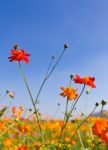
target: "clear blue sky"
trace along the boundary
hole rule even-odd
[[[15,63],[10,63],[7,58],[8,58],[10,49],[13,47],[14,43],[18,43],[20,47],[31,53],[30,62],[28,65],[22,63],[22,66],[26,75],[34,96],[36,95],[45,73],[47,67],[49,62],[52,55],[58,55],[63,48],[63,45],[66,41],[70,46],[70,47],[65,54],[59,65],[56,69],[44,88],[39,98],[40,102],[39,107],[43,113],[48,113],[52,115],[55,111],[59,101],[61,104],[60,111],[63,111],[65,100],[59,96],[60,91],[59,87],[62,85],[68,85],[69,77],[70,74],[80,74],[81,76],[90,75],[96,77],[96,82],[97,88],[92,90],[90,96],[89,94],[87,102],[88,106],[88,113],[92,109],[96,101],[101,101],[101,99],[108,99],[108,0],[68,0],[8,0],[1,0],[0,3],[0,57],[1,55],[0,64],[1,71],[0,80],[0,90],[1,94],[8,89],[15,92],[16,96],[15,100],[11,100],[11,105],[23,105],[29,107],[30,105],[29,98],[24,85],[21,78],[17,67]],[[83,111],[85,102],[85,96],[83,96],[79,103],[77,114]],[[1,102],[8,104],[7,99]]]

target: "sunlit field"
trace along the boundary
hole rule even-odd
[[[77,101],[80,101],[80,97],[85,93],[89,96],[89,91],[90,90],[86,91],[86,87],[90,87],[93,91],[95,87],[96,89],[95,78],[96,77],[88,76],[81,77],[79,74],[75,75],[70,75],[69,79],[69,83],[67,83],[67,87],[61,85],[60,90],[58,92],[60,97],[64,99],[65,107],[63,114],[64,114],[63,119],[58,119],[50,118],[50,115],[45,116],[41,113],[38,107],[39,99],[40,94],[47,81],[53,73],[56,67],[62,59],[63,56],[66,52],[69,46],[68,44],[64,44],[63,49],[60,54],[56,60],[53,55],[46,71],[46,73],[35,99],[33,98],[31,90],[26,79],[26,77],[20,63],[25,63],[26,66],[29,63],[31,54],[27,53],[24,49],[20,49],[18,45],[14,45],[10,53],[8,58],[11,63],[16,63],[17,67],[25,85],[25,87],[29,95],[32,106],[32,108],[28,109],[21,105],[20,107],[13,106],[10,108],[4,104],[0,108],[0,150],[108,150],[108,120],[106,119],[108,116],[107,112],[104,113],[104,106],[106,105],[106,101],[104,99],[100,102],[96,102],[89,115],[82,114],[73,118],[73,114],[76,108]],[[5,94],[1,96],[1,100],[8,96],[14,100],[15,94],[12,92],[7,90]],[[98,116],[93,116],[96,110],[99,105],[101,106],[100,112]],[[81,85],[82,89],[74,88],[74,85]]]
[[[85,116],[82,115],[80,118],[77,118],[68,122],[66,127],[65,128],[63,133],[58,148],[58,140],[60,136],[62,125],[63,127],[64,121],[62,120],[52,120],[47,116],[43,118],[40,117],[40,122],[43,133],[44,139],[44,144],[42,144],[42,142],[37,122],[35,115],[34,115],[30,112],[32,114],[25,118],[22,117],[22,116],[25,110],[22,107],[18,108],[13,107],[8,113],[11,112],[9,113],[13,116],[9,117],[1,117],[0,124],[0,149],[7,150],[54,150],[58,149],[63,150],[86,150],[84,149],[90,150],[94,149],[99,150],[106,150],[108,149],[107,145],[108,141],[107,130],[108,124],[107,120],[103,119],[99,117],[89,117],[87,120]],[[81,125],[80,127],[78,126]]]

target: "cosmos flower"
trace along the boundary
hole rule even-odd
[[[22,146],[19,147],[18,150],[27,150],[27,147],[22,145]]]
[[[67,97],[67,99],[70,100],[75,100],[78,96],[77,92],[76,91],[78,90],[71,87],[68,87],[64,88],[66,87],[61,87],[62,93],[60,95],[64,97],[68,96]]]
[[[106,130],[108,126],[108,121],[104,119],[100,119],[96,121],[92,128],[93,132],[93,134],[100,136],[103,134],[105,134]]]
[[[25,52],[23,49],[19,50],[15,49],[12,49],[10,53],[10,57],[7,58],[11,61],[10,62],[14,61],[18,62],[23,61],[27,64],[29,61],[28,56],[29,58],[30,54]]]
[[[103,118],[102,118],[98,120],[96,120],[96,121],[92,128],[93,134],[98,136],[102,142],[103,141],[106,142],[107,146],[108,144],[108,120],[107,120]]]
[[[88,76],[84,77],[83,78],[78,75],[77,75],[73,77],[73,80],[75,83],[88,85],[89,86],[93,88],[96,88],[96,85],[94,84],[95,78],[93,77]]]
[[[3,143],[8,149],[12,144],[12,139],[10,138],[6,138],[3,142]]]

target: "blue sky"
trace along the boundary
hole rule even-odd
[[[59,87],[62,85],[67,86],[69,81],[69,74],[79,74],[82,76],[88,75],[96,77],[96,82],[97,88],[92,90],[90,94],[87,99],[88,108],[87,109],[87,113],[91,111],[96,101],[101,101],[101,99],[108,99],[108,43],[108,0],[74,0],[48,0],[44,1],[40,0],[1,0],[0,7],[0,33],[1,37],[0,44],[0,53],[1,59],[0,63],[1,73],[1,78],[0,84],[1,94],[8,89],[15,92],[16,96],[15,100],[11,100],[11,104],[9,104],[9,100],[5,99],[0,103],[5,103],[8,105],[23,105],[27,107],[31,106],[27,92],[21,78],[17,67],[15,63],[10,63],[8,60],[9,52],[15,43],[19,44],[21,48],[25,49],[27,52],[31,53],[30,62],[28,65],[22,63],[22,66],[26,75],[32,91],[34,96],[36,95],[45,73],[46,69],[53,54],[57,57],[62,50],[64,43],[68,43],[70,46],[56,69],[51,77],[46,84],[39,98],[40,102],[39,107],[44,114],[48,112],[51,116],[55,112],[58,102],[61,102],[59,117],[64,108],[65,99],[61,98],[59,95],[60,91]],[[85,95],[80,100],[77,110],[77,115],[84,110],[85,102]]]

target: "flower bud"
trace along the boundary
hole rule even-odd
[[[102,100],[101,103],[103,106],[106,105],[107,102],[104,100]]]
[[[95,105],[96,107],[100,105],[99,104],[97,101]]]
[[[90,90],[88,88],[86,91],[86,94],[89,94],[90,92]]]
[[[12,47],[17,50],[19,46],[20,45],[16,44]]]
[[[70,79],[74,79],[72,78],[74,77],[71,73],[70,78]]]
[[[57,58],[53,55],[52,58],[53,59]]]
[[[69,45],[65,43],[64,46],[65,49],[69,47]]]

